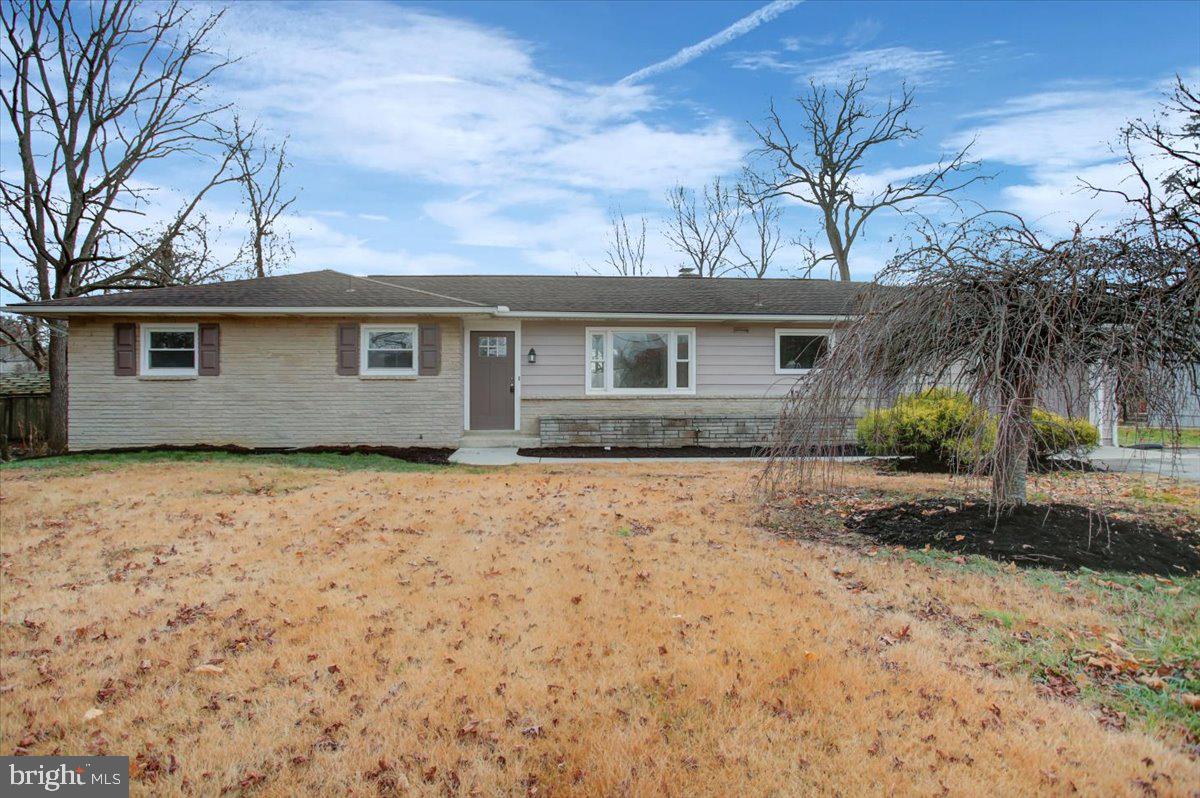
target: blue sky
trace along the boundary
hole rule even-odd
[[[971,138],[993,181],[971,189],[969,197],[987,206],[1012,208],[1055,230],[1094,213],[1102,223],[1114,210],[1075,190],[1079,175],[1110,184],[1122,175],[1107,145],[1127,118],[1149,112],[1174,74],[1200,75],[1200,3],[985,3],[811,2],[770,6],[762,2],[652,3],[258,3],[234,5],[223,29],[224,45],[244,58],[214,88],[276,135],[290,137],[292,184],[302,192],[288,223],[297,253],[288,271],[327,267],[358,273],[583,273],[602,265],[607,211],[615,205],[648,221],[652,267],[672,273],[680,261],[660,236],[665,192],[676,182],[696,187],[718,175],[735,176],[755,140],[746,122],[760,120],[772,98],[785,113],[809,79],[835,84],[851,71],[870,72],[872,91],[881,98],[907,81],[918,93],[914,121],[925,130],[920,141],[883,150],[867,167],[873,173],[917,167]],[[874,221],[853,254],[854,275],[867,279],[884,263],[903,222],[895,217]],[[806,208],[787,208],[785,235],[807,237],[818,232]],[[213,215],[234,214],[233,198],[214,198]],[[165,184],[187,172],[181,171],[153,175]]]

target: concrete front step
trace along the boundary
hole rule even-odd
[[[536,436],[525,435],[514,432],[492,431],[469,431],[464,433],[460,444],[461,448],[479,449],[496,448],[513,448],[536,447],[541,445],[540,438]]]

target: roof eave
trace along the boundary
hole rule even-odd
[[[36,305],[5,305],[0,310],[24,315],[54,318],[75,315],[157,315],[193,316],[204,315],[240,315],[255,316],[310,315],[320,316],[341,315],[484,315],[496,313],[497,307],[416,307],[326,306],[314,307],[268,306],[243,307],[231,306],[122,306],[110,305],[80,306]]]
[[[674,321],[727,321],[792,322],[801,321],[830,322],[848,320],[850,316],[838,314],[783,314],[745,313],[660,313],[617,311],[612,312],[539,310],[537,311],[511,311],[497,315],[519,318],[537,318],[593,320],[622,319],[664,319]]]
[[[245,307],[217,306],[121,306],[111,305],[79,306],[31,305],[1,306],[2,311],[32,316],[55,318],[73,316],[191,316],[218,315],[263,316],[337,316],[488,315],[503,318],[528,319],[567,319],[590,320],[635,319],[683,321],[805,322],[834,322],[847,320],[849,316],[841,314],[717,313],[675,313],[620,311],[567,311],[545,310],[514,311],[505,306],[483,307],[387,307],[353,306],[301,307],[269,306]]]

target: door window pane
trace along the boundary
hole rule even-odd
[[[668,388],[667,373],[669,356],[668,337],[662,333],[630,333],[613,331],[612,336],[613,388]]]
[[[478,352],[480,357],[495,357],[502,358],[507,357],[507,337],[503,336],[494,337],[492,336],[484,336],[479,338],[478,345]]]

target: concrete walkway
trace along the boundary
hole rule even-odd
[[[1099,447],[1088,456],[1091,462],[1115,472],[1138,473],[1149,476],[1178,477],[1200,481],[1200,449],[1165,450],[1148,450],[1113,447]],[[485,466],[506,466],[524,464],[564,464],[592,462],[599,463],[679,462],[762,461],[760,457],[651,457],[641,458],[619,457],[591,457],[585,458],[520,456],[516,447],[473,448],[459,448],[448,458],[451,462],[468,465]],[[874,458],[855,456],[836,458],[842,462],[857,462]]]
[[[1138,449],[1119,447],[1102,447],[1096,448],[1088,457],[1091,462],[1106,467],[1113,472],[1138,473],[1148,476],[1159,476],[1176,477],[1200,481],[1200,449]]]
[[[498,448],[460,448],[449,457],[450,462],[468,465],[489,466],[503,466],[523,464],[562,464],[594,462],[594,463],[689,462],[764,461],[761,457],[616,457],[532,457],[519,455],[516,448]],[[835,458],[844,462],[854,462],[877,458],[858,456]]]

